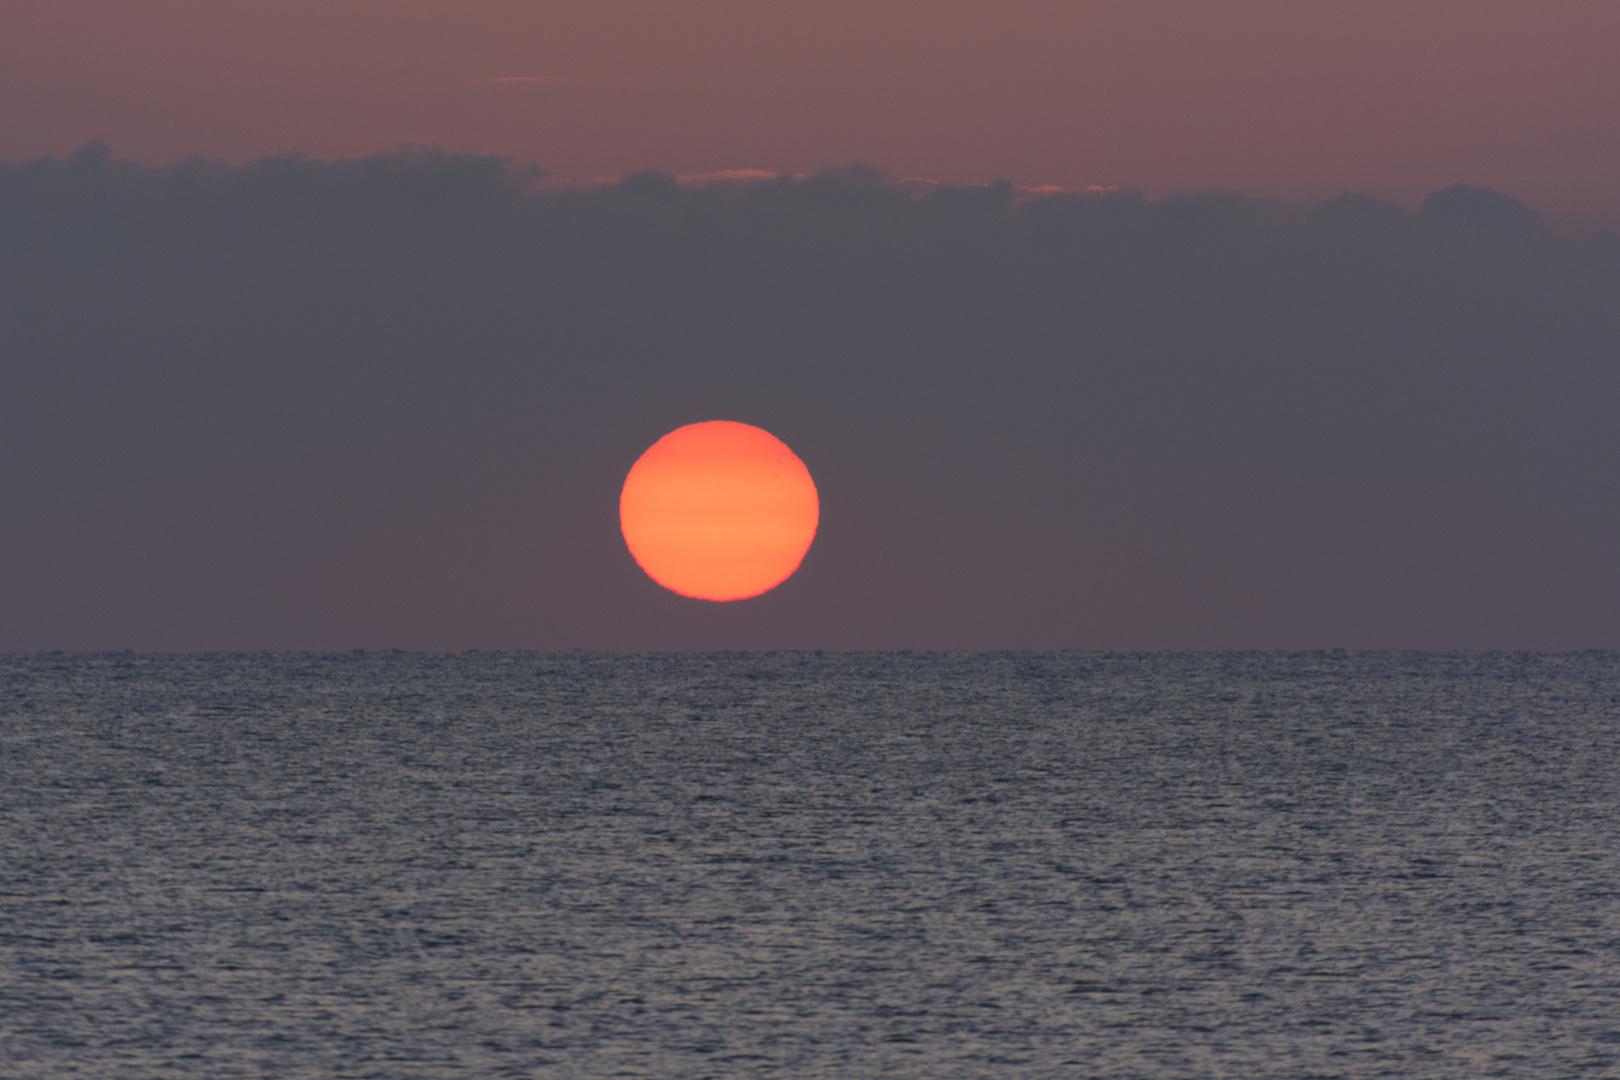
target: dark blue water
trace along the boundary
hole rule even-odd
[[[1620,656],[1369,654],[1081,655],[351,656],[0,657],[0,1074],[9,1077],[1550,1077],[1620,1074]]]

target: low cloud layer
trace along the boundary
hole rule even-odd
[[[1212,192],[1150,200],[1127,192],[1033,195],[1004,186],[921,189],[862,170],[696,186],[650,172],[595,190],[548,190],[540,173],[497,159],[417,151],[336,163],[270,158],[237,169],[196,161],[153,170],[114,160],[94,144],[69,158],[0,168],[0,648],[717,648],[1620,647],[1620,241],[1554,236],[1516,199],[1462,185],[1432,194],[1415,213],[1356,194],[1305,207]],[[793,446],[822,486],[823,530],[798,576],[758,601],[712,606],[664,594],[633,566],[616,532],[617,485],[640,451],[675,425],[718,417],[763,425]]]

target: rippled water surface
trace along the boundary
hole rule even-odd
[[[356,655],[0,658],[0,1074],[9,1077],[1351,1077],[1620,1076],[1620,662],[1611,654],[1556,656],[1370,654],[1097,656],[1084,654],[607,656]]]

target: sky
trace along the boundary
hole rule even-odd
[[[8,0],[0,9],[0,161],[64,154],[100,137],[120,156],[155,165],[197,154],[236,163],[286,151],[337,159],[418,143],[527,160],[576,181],[654,168],[680,175],[739,169],[805,173],[859,163],[956,184],[1008,180],[1024,186],[1122,185],[1153,194],[1229,187],[1252,195],[1321,200],[1350,189],[1414,208],[1429,190],[1465,181],[1522,198],[1559,229],[1619,228],[1620,116],[1620,8],[1610,0],[1036,0],[546,0]]]
[[[1612,3],[1195,4],[1157,3],[233,3],[10,1],[0,9],[0,644],[0,650],[1323,648],[1620,648],[1620,194],[1619,78],[1605,62],[1620,15]],[[761,425],[793,447],[821,490],[821,531],[798,573],[762,598],[718,605],[667,594],[637,569],[617,531],[619,485],[640,453],[675,426],[714,418]],[[783,175],[747,183],[698,180],[727,169]]]

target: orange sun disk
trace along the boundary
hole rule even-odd
[[[684,425],[660,439],[636,461],[625,481],[620,500],[621,529],[635,562],[657,583],[681,595],[716,601],[739,600],[764,593],[794,574],[812,543],[820,517],[817,491],[805,465],[784,443],[760,428],[727,420]]]

